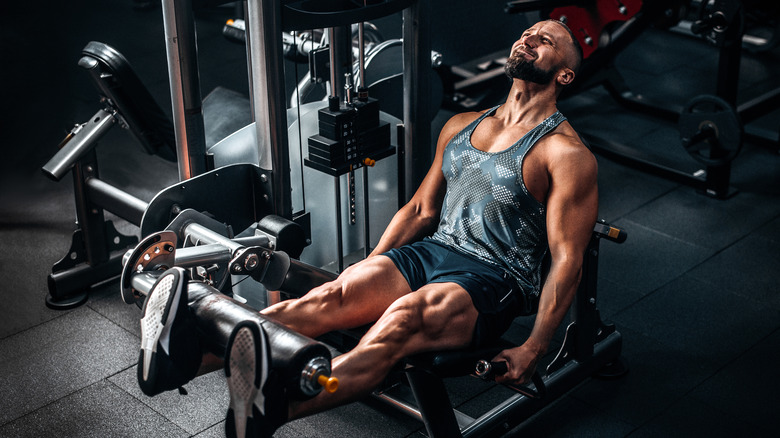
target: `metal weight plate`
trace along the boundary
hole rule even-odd
[[[174,266],[177,237],[173,231],[162,231],[146,237],[130,252],[126,253],[123,259],[123,269],[121,275],[121,295],[124,302],[128,304],[134,303],[141,295],[132,288],[132,274],[148,271],[166,270]]]
[[[720,166],[728,163],[736,157],[740,151],[742,146],[743,127],[739,118],[733,107],[726,101],[714,95],[701,95],[690,100],[681,113],[678,122],[679,133],[683,146],[691,157],[697,161],[708,166]]]

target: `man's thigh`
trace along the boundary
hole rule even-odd
[[[392,262],[385,256],[375,256],[351,266],[334,280],[317,287],[298,299],[284,300],[260,312],[293,330],[311,337],[316,337],[331,331],[353,328],[375,322],[394,301],[410,292],[408,284]]]
[[[364,260],[346,269],[334,282],[334,286],[340,290],[344,303],[358,303],[362,306],[375,306],[380,309],[376,319],[395,301],[411,292],[409,285],[394,263],[387,256],[377,255]]]

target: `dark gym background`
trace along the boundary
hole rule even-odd
[[[47,273],[68,250],[75,219],[71,176],[58,183],[45,179],[39,168],[54,154],[65,133],[99,109],[97,94],[77,64],[81,49],[92,39],[119,49],[166,112],[170,109],[161,9],[137,10],[131,0],[80,1],[68,2],[4,2],[0,7],[0,154],[0,437],[222,436],[228,395],[220,372],[198,378],[188,386],[189,395],[167,394],[148,399],[137,388],[135,368],[140,337],[138,308],[121,303],[116,280],[95,288],[86,305],[70,311],[52,311],[44,305]],[[778,427],[780,338],[780,159],[776,148],[747,143],[733,164],[732,183],[740,192],[728,201],[708,198],[688,187],[624,167],[599,156],[600,216],[628,231],[626,244],[602,243],[599,297],[603,317],[616,323],[624,338],[624,355],[630,366],[630,374],[619,380],[588,380],[511,434],[521,436],[775,436]],[[699,39],[656,29],[643,35],[617,59],[629,83],[643,93],[682,104],[699,93],[713,92],[717,52]],[[449,64],[459,64],[509,47],[527,23],[526,17],[504,15],[502,1],[437,0],[433,2],[433,44]],[[575,128],[686,160],[674,127],[621,109],[598,87],[560,104]],[[372,402],[354,404],[284,426],[278,437],[417,437],[422,425]],[[102,178],[145,200],[176,179],[176,165],[145,154],[126,131],[114,128],[98,146]],[[224,38],[221,32],[225,20],[234,16],[232,7],[200,7],[196,15],[203,97],[218,86],[247,94],[245,48]],[[740,93],[756,97],[777,85],[779,51],[775,50],[743,57]],[[466,378],[451,381],[453,403],[466,413],[482,412],[508,394],[501,389]],[[777,133],[780,117],[776,110],[749,128]],[[435,131],[452,112],[443,109],[434,122]],[[400,28],[386,30],[385,37],[399,36]],[[119,222],[120,228],[130,234],[136,230]]]

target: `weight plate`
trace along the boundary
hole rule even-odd
[[[683,146],[692,158],[699,162],[708,166],[721,166],[727,164],[737,156],[742,146],[743,127],[735,110],[729,103],[719,97],[712,95],[701,95],[690,100],[683,110],[679,118],[678,127]]]
[[[134,249],[123,257],[123,269],[121,275],[121,295],[124,302],[128,304],[134,303],[141,295],[132,288],[132,274],[148,271],[166,270],[174,266],[177,237],[175,233],[170,231],[162,231],[148,236],[139,242]]]

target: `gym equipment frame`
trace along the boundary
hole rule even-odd
[[[173,117],[171,124],[118,52],[100,43],[92,43],[84,49],[83,67],[89,69],[105,105],[90,121],[76,127],[61,145],[61,150],[42,168],[45,174],[58,181],[73,169],[78,226],[69,253],[53,266],[49,281],[48,307],[62,309],[85,303],[90,286],[119,275],[121,251],[137,242],[136,237],[120,235],[103,214],[108,211],[141,228],[141,237],[161,226],[146,228],[150,204],[100,180],[94,148],[100,138],[115,124],[129,128],[147,150],[171,158],[175,149],[181,183],[168,188],[163,197],[170,200],[170,211],[153,210],[158,217],[168,220],[181,210],[191,208],[220,215],[219,220],[237,226],[236,219],[245,224],[271,213],[292,219],[286,103],[283,88],[282,42],[283,32],[322,26],[343,26],[399,12],[404,14],[404,106],[401,133],[399,198],[408,199],[424,176],[433,153],[433,148],[411,145],[429,145],[430,131],[427,101],[430,77],[430,50],[427,2],[411,0],[373,1],[361,8],[348,1],[319,2],[316,10],[309,10],[310,2],[255,0],[246,1],[247,47],[252,110],[260,159],[253,165],[211,170],[205,144],[194,22],[191,0],[163,0],[162,5],[165,28]],[[226,201],[204,206],[202,199],[221,197]],[[208,188],[207,178],[218,183]],[[208,173],[206,179],[188,182]],[[306,222],[306,212],[297,217]],[[228,178],[247,179],[243,183]]]
[[[627,372],[627,366],[621,358],[622,337],[614,325],[602,322],[597,305],[597,289],[599,244],[602,239],[622,243],[628,237],[624,231],[600,221],[595,227],[584,256],[583,275],[570,311],[571,318],[562,345],[543,373],[537,372],[533,379],[533,387],[512,387],[517,393],[476,419],[470,417],[453,409],[442,379],[472,374],[486,377],[490,368],[501,365],[486,362],[500,351],[514,346],[504,340],[484,348],[425,353],[407,358],[400,366],[407,379],[402,379],[398,373],[390,376],[388,383],[372,394],[378,399],[422,421],[430,437],[467,437],[495,435],[516,426],[587,378],[597,374],[617,378]],[[251,238],[231,239],[217,232],[220,225],[204,215],[193,211],[184,211],[163,231],[151,234],[125,255],[121,284],[123,299],[129,304],[143,298],[150,285],[165,269],[175,266],[196,270],[219,264],[221,271],[250,277],[267,288],[290,298],[300,297],[313,288],[336,278],[335,274],[305,264],[290,257],[282,249],[296,247],[303,234],[288,233],[286,239],[278,240],[279,235],[271,230],[285,228],[285,219],[271,215],[251,227]],[[323,335],[323,341],[344,353],[355,346],[363,330],[357,329]],[[201,323],[215,327],[226,322],[221,320],[236,311],[211,312],[217,320],[203,319]],[[232,301],[215,290],[213,300]],[[193,310],[196,315],[209,305],[197,304]],[[197,246],[183,247],[181,242],[196,241]],[[189,290],[212,286],[193,286],[199,282],[192,281]],[[268,242],[274,242],[275,250],[269,247]],[[288,226],[295,228],[295,224],[287,220]],[[190,303],[199,301],[191,296]]]

